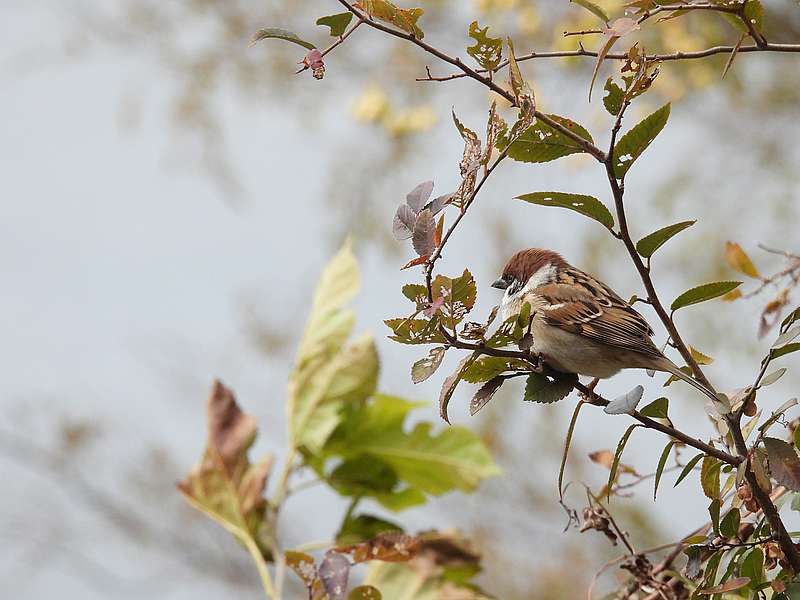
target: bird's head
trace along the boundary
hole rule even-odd
[[[565,260],[557,253],[546,249],[530,248],[515,253],[505,265],[501,277],[492,284],[494,288],[505,290],[503,301],[504,305],[528,291],[555,281],[559,270],[568,266]]]

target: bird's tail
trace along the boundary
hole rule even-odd
[[[718,401],[716,394],[704,385],[683,371],[671,361],[665,357],[662,363],[663,370],[669,372],[680,379],[691,385],[714,401]]]

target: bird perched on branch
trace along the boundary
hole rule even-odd
[[[501,315],[504,320],[518,314],[526,302],[531,305],[533,349],[552,368],[558,371],[607,379],[623,369],[636,368],[668,372],[688,383],[716,401],[716,394],[682,371],[655,346],[651,339],[653,331],[643,317],[628,303],[601,281],[567,263],[560,255],[547,249],[532,248],[517,252],[508,260],[501,277],[491,286],[505,291],[501,305]]]

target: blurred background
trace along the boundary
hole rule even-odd
[[[316,17],[341,11],[339,3],[250,0],[32,0],[3,3],[0,60],[0,261],[4,291],[0,296],[0,477],[4,482],[0,503],[0,596],[4,598],[196,598],[259,597],[258,581],[246,555],[217,526],[185,506],[173,487],[203,450],[205,428],[204,402],[213,377],[221,377],[260,424],[259,450],[281,451],[285,438],[283,406],[286,379],[319,269],[350,231],[364,272],[358,324],[380,338],[383,390],[431,404],[424,417],[436,419],[435,400],[448,366],[422,385],[412,386],[408,369],[426,351],[388,341],[382,320],[408,312],[399,288],[419,275],[398,268],[411,258],[408,246],[392,241],[390,225],[396,206],[419,181],[434,179],[436,196],[456,187],[462,142],[449,117],[452,106],[467,125],[482,133],[490,98],[471,82],[416,83],[428,64],[435,75],[450,72],[415,49],[364,28],[327,58],[324,80],[293,74],[305,51],[272,39],[249,49],[248,38],[261,26],[285,27],[324,47],[330,42]],[[668,100],[673,102],[671,122],[628,176],[626,199],[634,238],[681,219],[700,222],[661,250],[654,261],[655,279],[664,300],[711,278],[736,278],[723,261],[725,240],[739,241],[765,274],[781,269],[781,259],[756,250],[759,242],[797,252],[800,203],[798,94],[800,75],[795,55],[742,54],[722,81],[725,56],[664,66],[652,92],[633,105],[626,122],[633,123]],[[394,517],[410,530],[457,527],[476,540],[486,559],[481,584],[500,598],[582,599],[593,572],[618,553],[598,534],[563,531],[568,519],[557,501],[557,469],[574,397],[549,407],[521,403],[520,385],[508,385],[476,418],[468,418],[466,385],[451,402],[451,418],[482,433],[505,473],[470,496],[452,495]],[[500,299],[489,286],[512,251],[534,245],[556,249],[627,296],[641,289],[622,247],[599,226],[572,213],[535,207],[511,200],[521,193],[550,190],[590,193],[609,201],[603,172],[585,155],[543,165],[506,162],[485,188],[439,266],[449,276],[470,267],[479,284],[477,321]],[[578,47],[561,32],[595,26],[590,14],[567,2],[508,0],[424,0],[421,24],[430,43],[466,57],[467,25],[476,18],[495,35],[512,35],[518,52]],[[754,300],[700,305],[678,316],[688,342],[717,359],[707,372],[722,390],[750,383],[773,334],[757,340],[758,314],[778,290],[770,288]],[[669,474],[654,506],[649,481],[610,507],[641,547],[672,541],[706,520],[706,503],[694,484],[673,490]],[[591,59],[524,62],[540,106],[583,123],[604,146],[611,123],[598,95],[586,104]],[[282,519],[286,545],[331,538],[347,501],[316,488],[292,499]],[[738,39],[734,29],[714,15],[693,14],[643,31],[639,40],[651,51],[693,50]],[[608,470],[587,460],[587,452],[613,447],[629,420],[587,408],[579,421],[567,478],[600,487]],[[710,435],[699,396],[679,383],[667,389],[675,424],[701,437]],[[764,0],[769,41],[800,41],[800,10],[794,0]],[[653,472],[664,438],[637,430],[623,459],[642,473]],[[602,394],[611,398],[642,382],[650,400],[663,394],[662,381],[633,371],[601,384]],[[791,371],[759,401],[765,410],[779,406],[800,384]],[[571,487],[567,503],[579,510],[586,502],[578,485]],[[622,15],[622,2],[599,2],[613,14]]]

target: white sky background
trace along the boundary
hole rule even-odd
[[[60,419],[91,419],[104,431],[79,466],[98,483],[125,494],[128,473],[141,465],[151,445],[165,448],[178,468],[167,480],[177,480],[200,454],[204,433],[204,401],[212,378],[218,376],[235,389],[245,408],[259,417],[265,440],[258,449],[281,449],[283,388],[288,361],[266,360],[255,351],[243,327],[240,306],[243,295],[260,298],[265,313],[299,331],[317,274],[331,252],[324,172],[339,136],[364,136],[363,128],[350,120],[349,106],[360,87],[331,99],[317,129],[310,130],[296,112],[282,111],[279,103],[242,103],[231,89],[220,89],[228,147],[247,198],[234,205],[209,179],[175,164],[183,153],[165,114],[172,84],[149,56],[97,51],[74,63],[33,60],[34,68],[23,76],[20,66],[37,55],[38,41],[58,37],[59,20],[34,6],[4,8],[0,57],[0,274],[0,428],[49,447]],[[163,556],[148,545],[138,547],[107,531],[95,513],[36,471],[0,457],[0,477],[6,482],[0,503],[0,597],[112,598],[118,584],[93,581],[74,557],[81,552],[130,583],[127,594],[136,597],[139,583],[168,573],[175,586],[146,585],[151,598],[228,598],[226,584],[195,576],[181,565],[163,565]],[[586,192],[602,184],[601,177],[573,163],[541,168],[510,164],[492,181],[474,212],[455,236],[441,267],[446,274],[470,263],[479,283],[479,316],[498,299],[490,284],[499,266],[483,246],[493,243],[480,224],[502,205],[509,213],[517,238],[562,250],[568,258],[579,263],[580,234],[588,226],[579,217],[515,204],[509,198],[528,191],[563,189]],[[386,342],[382,320],[408,310],[398,288],[413,277],[369,246],[356,246],[364,269],[364,289],[357,303],[360,327],[376,332],[383,358],[382,389],[415,399],[434,401],[445,370],[421,386],[412,387],[406,372],[423,351]],[[439,194],[455,183],[460,140],[446,120],[452,96],[438,102],[443,123],[420,148],[422,172],[408,173],[394,197],[375,198],[388,229],[397,202],[420,180],[435,178]],[[311,491],[288,509],[285,522],[304,521],[295,542],[322,539],[336,530],[343,500]],[[461,526],[468,529],[478,514],[476,502],[455,496],[395,517],[411,528]],[[515,410],[516,428],[506,434],[527,443],[540,427],[565,429],[571,400],[555,412],[520,403],[510,394],[496,399],[485,411]],[[679,495],[671,491],[667,476],[657,514],[680,522],[665,529],[679,534],[704,520],[706,502],[691,484]],[[577,436],[585,450],[613,447],[629,420],[586,409]],[[671,124],[644,158],[656,160],[695,142],[678,105]],[[698,410],[684,408],[703,401],[688,388],[670,387],[676,421],[698,434],[709,431]],[[637,430],[625,459],[645,471],[651,470],[664,439]],[[511,528],[519,522],[538,537],[521,541],[530,546],[559,541],[563,522],[539,522],[525,514],[509,518]],[[138,85],[146,87],[139,126],[131,131],[120,126],[120,111],[127,94]],[[627,295],[639,289],[620,247],[615,268],[596,273]],[[638,381],[648,386],[645,400],[661,395],[658,382],[630,372],[602,385],[607,397],[627,391]],[[755,319],[754,309],[718,305],[698,308],[710,319]],[[146,512],[157,521],[161,504],[177,502],[172,488],[155,489]],[[540,84],[551,108],[572,93],[551,79]],[[468,418],[464,394],[450,403],[454,422],[474,426],[481,417]],[[677,273],[658,282],[666,299],[690,285]],[[643,169],[629,179],[631,195],[661,174]],[[734,368],[714,367],[713,377],[748,381]],[[697,225],[692,234],[719,239],[713,221]],[[581,120],[586,105],[570,99],[567,113]],[[756,227],[736,238],[744,244],[763,239]],[[482,130],[483,114],[464,110],[476,129]],[[308,78],[308,89],[324,95],[326,86]],[[507,479],[529,465],[504,465]],[[771,389],[789,393],[788,382]],[[722,343],[714,351],[724,364]]]

